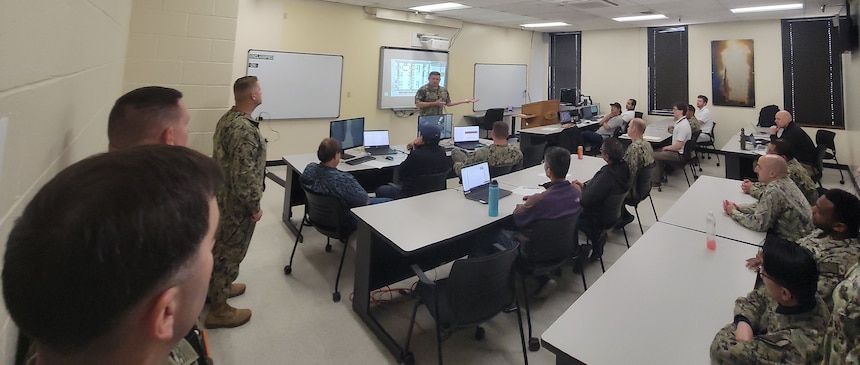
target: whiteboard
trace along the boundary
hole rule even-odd
[[[504,108],[508,106],[518,107],[526,102],[527,78],[527,64],[488,64],[476,63],[474,67],[474,95],[479,101],[473,105],[473,111],[481,111],[493,108]]]
[[[248,50],[247,76],[258,76],[263,96],[263,103],[257,107],[252,115],[256,118],[260,114],[266,119],[334,118],[339,117],[343,63],[343,56],[274,51]]]

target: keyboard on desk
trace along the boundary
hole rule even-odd
[[[350,165],[356,165],[365,162],[370,161],[375,159],[375,157],[368,155],[366,156],[365,156],[346,161],[345,162]]]

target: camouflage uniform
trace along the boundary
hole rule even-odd
[[[213,250],[214,266],[209,288],[209,298],[212,303],[225,303],[230,285],[238,276],[239,265],[245,256],[255,227],[251,217],[260,210],[260,201],[264,189],[266,144],[260,133],[257,122],[253,121],[252,117],[233,107],[218,121],[214,137],[214,150],[213,157],[223,170],[225,175],[225,185],[217,192],[216,197],[221,215],[221,221]]]
[[[471,156],[467,156],[461,149],[455,148],[452,152],[451,156],[454,163],[453,167],[456,174],[460,176],[460,171],[463,166],[467,166],[479,162],[487,161],[489,166],[494,166],[522,165],[523,154],[519,148],[508,144],[504,146],[493,144],[476,150]]]
[[[448,90],[444,87],[440,86],[435,90],[430,89],[429,84],[425,84],[416,92],[415,99],[415,103],[422,102],[433,102],[441,99],[445,101],[447,104],[451,102],[450,96]],[[444,106],[431,106],[423,108],[419,108],[419,115],[437,115],[444,114]]]
[[[736,300],[735,311],[735,322],[724,327],[717,333],[710,347],[712,364],[810,364],[819,362],[822,358],[821,344],[829,318],[826,306],[820,298],[816,298],[816,305],[809,310],[798,313],[790,313],[796,308],[786,308],[779,305],[768,293],[763,286]],[[752,342],[740,342],[735,339],[736,324],[741,318],[746,319],[752,328],[754,336]]]
[[[691,127],[691,132],[694,134],[702,131],[701,126],[698,120],[694,115],[693,117],[689,117],[687,118],[689,123]]]
[[[788,161],[788,170],[787,175],[795,184],[798,187],[809,202],[811,206],[816,204],[819,195],[814,182],[806,171],[806,169],[795,159]],[[764,184],[756,181],[751,188],[749,194],[757,199],[759,199],[762,193]]]
[[[822,345],[824,357],[823,364],[833,365],[840,364],[860,364],[860,268],[856,263],[849,271],[845,280],[834,288],[832,299],[834,306],[831,319]]]
[[[860,238],[850,238],[838,240],[831,237],[821,229],[814,229],[811,234],[797,241],[799,245],[810,250],[816,259],[819,271],[818,293],[832,311],[833,306],[832,295],[834,288],[846,277],[848,270],[860,259]]]
[[[631,173],[631,177],[636,177],[639,169],[645,167],[654,163],[653,153],[653,149],[650,144],[642,138],[640,138],[632,142],[627,148],[625,152],[624,159],[628,164]]]
[[[776,234],[780,237],[795,242],[806,235],[813,229],[811,207],[797,186],[789,178],[785,177],[768,183],[765,187],[758,202],[750,204],[738,204],[738,209],[732,212],[731,217],[741,225],[752,230],[762,232],[768,231]]]

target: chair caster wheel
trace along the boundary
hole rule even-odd
[[[327,244],[325,248],[326,253],[327,252],[331,252],[332,250],[332,246],[329,244]]]
[[[414,365],[415,361],[414,356],[412,352],[408,352],[410,353],[405,354],[401,360],[401,364],[408,365]]]
[[[843,184],[843,186],[845,182],[844,181],[844,180],[840,180],[840,184]]]
[[[476,327],[475,333],[474,336],[476,340],[483,340],[485,337],[485,330],[481,327]]]
[[[284,268],[284,274],[286,275],[290,275],[292,271],[292,269],[290,265],[286,265]]]
[[[341,300],[341,296],[340,292],[334,292],[332,298],[334,303],[335,302],[339,302]]]
[[[658,191],[661,192],[662,192],[662,186],[658,186]]]
[[[538,351],[540,348],[540,343],[538,339],[533,337],[529,339],[528,344],[529,351],[534,352]]]
[[[716,165],[719,166],[720,166],[720,165],[719,161]]]

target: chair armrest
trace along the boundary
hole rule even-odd
[[[429,279],[423,271],[417,264],[414,264],[410,266],[413,271],[417,277],[418,277],[420,282],[427,285],[435,285],[435,281]]]

